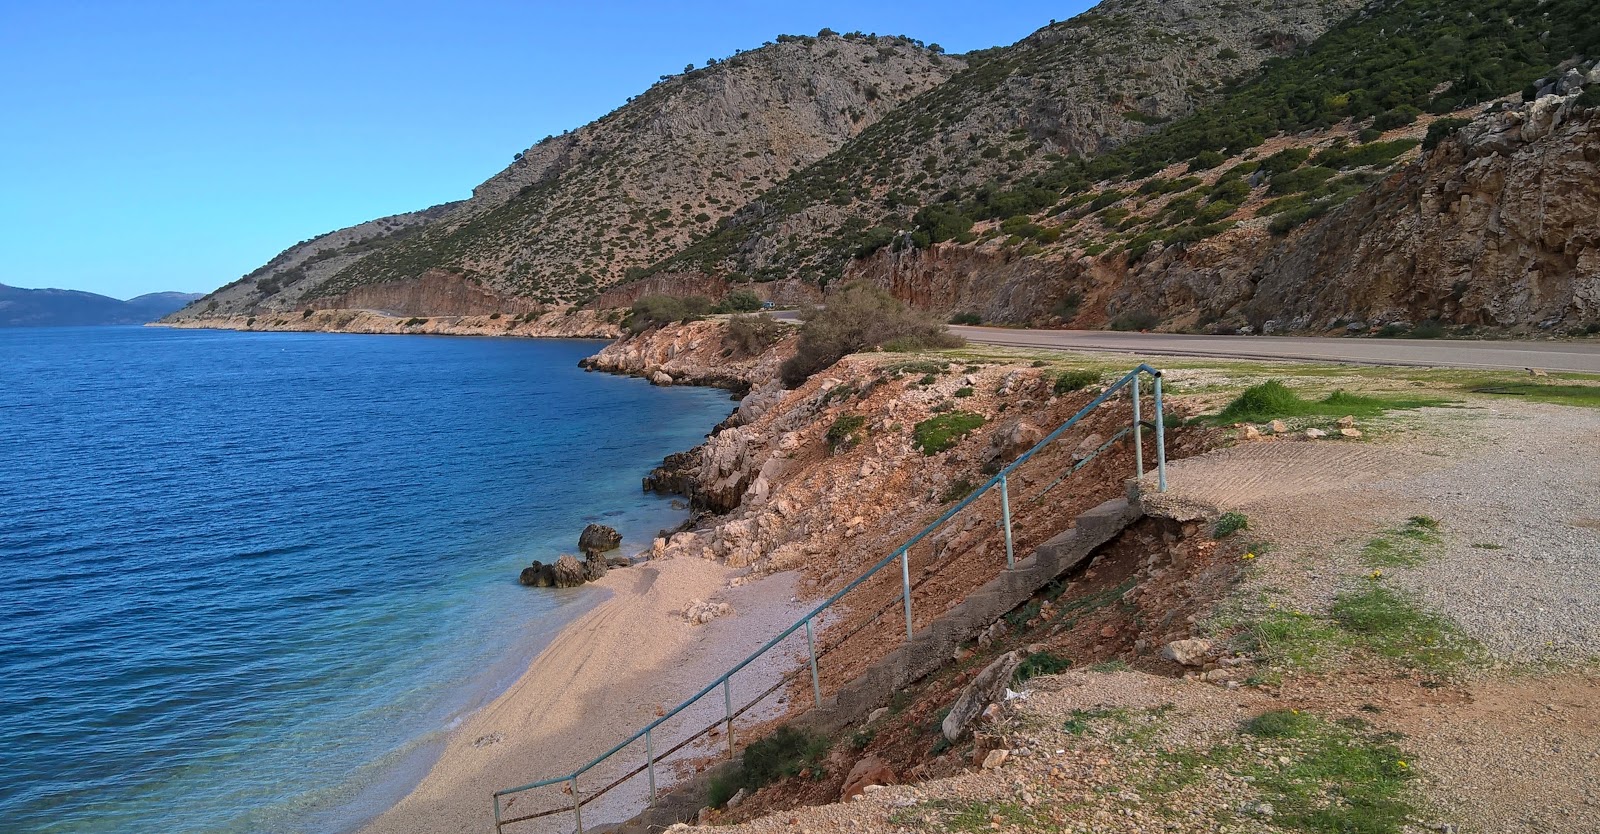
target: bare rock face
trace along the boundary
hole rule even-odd
[[[989,705],[1001,697],[1022,661],[1021,653],[1013,651],[999,657],[981,672],[963,691],[951,708],[941,726],[945,738],[952,742],[958,741]]]
[[[623,539],[620,533],[610,526],[591,523],[584,528],[578,539],[578,549],[584,553],[601,553],[617,549]]]
[[[563,588],[576,587],[584,584],[586,575],[585,564],[573,556],[564,554],[558,558],[552,567],[554,587]]]

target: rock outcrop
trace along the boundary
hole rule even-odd
[[[591,523],[582,530],[578,539],[578,549],[585,554],[602,553],[616,549],[621,545],[622,535],[612,527],[595,523]]]
[[[558,558],[552,567],[553,575],[553,586],[559,588],[577,587],[586,581],[586,565],[573,556],[564,554]]]

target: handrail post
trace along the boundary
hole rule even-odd
[[[645,737],[647,756],[647,772],[650,796],[650,803],[653,807],[657,800],[657,793],[656,782],[654,772],[654,764],[652,730],[647,729],[645,733]]]
[[[1165,443],[1165,421],[1164,416],[1162,375],[1157,371],[1154,381],[1154,397],[1156,413],[1157,462],[1158,470],[1158,491],[1165,492],[1167,488]]]
[[[732,722],[733,718],[731,706],[731,676],[724,678],[723,683],[725,706],[725,723],[728,746],[728,755],[730,760],[734,758],[734,743]]]
[[[911,641],[913,633],[911,589],[909,571],[909,547],[901,551],[902,588],[907,639]]]
[[[571,789],[574,803],[573,808],[575,817],[576,829],[576,834],[583,834],[583,826],[581,816],[581,803],[579,791],[577,785],[577,778],[575,775],[571,780]]]
[[[502,817],[500,796],[497,792],[493,797],[493,809],[494,823],[496,834],[501,834],[502,830]]]
[[[1142,446],[1141,399],[1141,382],[1139,374],[1135,372],[1131,387],[1133,404],[1132,408],[1133,416],[1133,426],[1136,467],[1136,480],[1143,478],[1144,468]]]
[[[1012,519],[1009,497],[1007,476],[1003,475],[1000,481],[1000,495],[1002,508],[1007,567],[1008,571],[1015,568]]]
[[[810,669],[814,693],[815,705],[820,709],[822,705],[818,667],[818,660],[816,652],[812,620],[808,618],[805,624],[806,635],[810,660]]]

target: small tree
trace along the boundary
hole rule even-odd
[[[752,312],[761,309],[763,305],[761,298],[752,290],[745,288],[738,288],[727,293],[717,306],[717,312],[734,313]]]

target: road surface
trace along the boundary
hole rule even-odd
[[[1216,336],[1095,331],[1036,330],[951,326],[950,330],[974,343],[1022,347],[1151,355],[1360,363],[1364,364],[1520,370],[1534,368],[1547,371],[1600,373],[1600,342],[1534,342],[1295,337]]]

